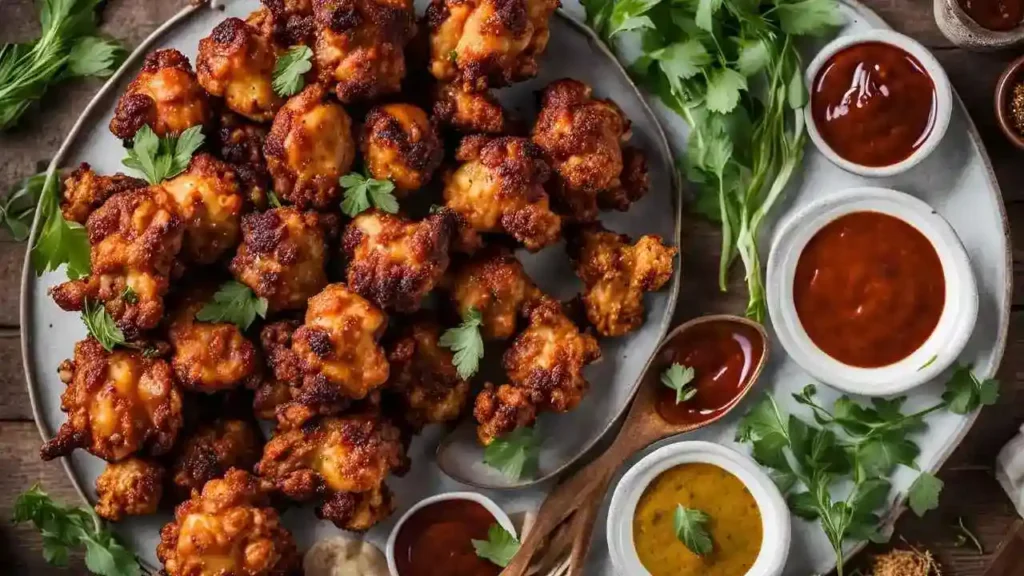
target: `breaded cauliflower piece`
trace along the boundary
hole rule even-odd
[[[537,406],[533,403],[529,391],[509,384],[495,385],[488,381],[475,399],[473,414],[477,423],[477,438],[481,445],[490,445],[495,439],[519,428],[532,426],[536,422]]]
[[[396,400],[400,407],[401,415],[400,421],[412,430],[418,430],[429,424],[449,422],[458,419],[467,403],[469,392],[469,383],[460,377],[453,363],[453,353],[439,345],[441,330],[437,323],[426,319],[417,319],[403,328],[400,336],[388,346],[388,358],[390,365],[390,376],[385,388],[386,393]]]
[[[74,360],[65,360],[58,369],[61,379],[67,386],[61,397],[61,409],[69,417],[55,436],[42,447],[41,456],[45,461],[68,455],[78,447],[109,462],[116,462],[140,451],[153,456],[165,454],[172,448],[182,425],[182,398],[167,362],[158,358],[146,358],[142,351],[122,349],[107,352],[96,339],[90,337],[75,344]]]
[[[193,156],[186,171],[171,179],[163,182],[162,186],[174,199],[184,223],[184,235],[181,258],[191,263],[202,264],[212,264],[237,246],[239,240],[240,224],[245,202],[235,173],[231,166],[204,152]]]
[[[481,333],[486,340],[506,340],[516,332],[518,318],[526,304],[540,296],[540,292],[525,272],[521,263],[509,250],[495,247],[490,247],[457,266],[446,283],[452,302],[460,317],[465,317],[471,308],[477,310],[481,316]]]
[[[269,22],[278,41],[284,45],[313,45],[315,29],[312,0],[260,0],[265,7],[251,14],[248,20],[251,24],[254,20]],[[269,12],[269,17],[264,13]]]
[[[400,198],[426,185],[441,162],[444,153],[435,122],[431,121],[423,110],[411,104],[394,103],[375,107],[366,115],[361,136],[361,150],[368,171],[373,178],[391,180],[395,186],[395,195]]]
[[[136,189],[148,187],[148,183],[144,180],[127,176],[121,173],[117,173],[112,176],[102,176],[95,173],[89,164],[83,162],[70,175],[64,182],[64,188],[61,200],[61,211],[65,220],[81,224],[85,224],[89,215],[102,205],[108,198],[118,193]]]
[[[108,464],[102,473],[98,476],[95,484],[97,496],[97,502],[94,508],[97,514],[104,519],[115,522],[119,521],[126,516],[148,515],[156,512],[163,494],[164,468],[158,463],[134,457],[130,457],[119,462]]]
[[[247,202],[246,211],[253,209],[264,210],[268,207],[267,195],[271,188],[270,179],[263,153],[263,148],[268,129],[265,125],[257,124],[231,112],[225,112],[220,115],[219,129],[213,136],[213,146],[219,157],[231,165],[235,172],[238,180],[240,191]]]
[[[238,18],[227,18],[215,27],[209,36],[200,40],[196,66],[197,77],[200,84],[209,94],[222,98],[228,109],[258,122],[269,122],[284,102],[283,98],[276,94],[272,86],[273,76],[278,50],[270,37],[262,35],[257,28]]]
[[[463,133],[480,133],[497,135],[507,132],[508,114],[490,91],[470,92],[462,89],[458,83],[451,84],[437,83],[435,87],[433,113],[437,119]]]
[[[109,127],[112,133],[123,140],[131,140],[142,126],[147,125],[160,137],[176,135],[191,127],[209,124],[211,117],[211,109],[206,92],[199,83],[187,58],[175,49],[161,49],[148,54],[139,73],[119,99]]]
[[[229,470],[234,468],[252,472],[262,453],[263,443],[262,435],[254,423],[240,419],[219,418],[212,422],[200,425],[198,429],[184,440],[172,467],[172,481],[177,490],[186,498],[194,492],[198,493],[208,481],[223,477]]]

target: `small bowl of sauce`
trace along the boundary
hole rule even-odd
[[[608,542],[611,558],[618,574],[648,574],[652,576],[776,576],[784,569],[791,539],[790,516],[783,497],[769,477],[750,459],[728,448],[709,442],[683,441],[660,448],[642,459],[623,476],[612,497],[607,524]],[[702,549],[681,539],[675,531],[675,517],[680,506],[689,514],[702,514],[699,524],[711,541]]]
[[[490,499],[477,493],[465,492],[454,492],[429,497],[416,504],[402,516],[391,533],[386,548],[387,561],[392,576],[498,576],[503,569],[476,554],[472,540],[488,541],[488,530],[496,523],[515,537],[516,532],[509,517]]]
[[[815,378],[846,392],[874,396],[900,393],[934,378],[957,358],[969,338],[977,318],[978,293],[967,255],[958,237],[948,223],[925,203],[904,193],[882,188],[855,188],[829,196],[802,209],[783,226],[771,250],[768,268],[768,308],[778,337],[788,354]]]
[[[935,149],[946,132],[952,111],[952,93],[949,82],[941,66],[926,48],[907,36],[888,30],[872,30],[862,33],[841,36],[824,47],[808,65],[809,102],[805,110],[806,125],[811,140],[828,159],[847,171],[866,176],[890,176],[904,171],[917,164]]]

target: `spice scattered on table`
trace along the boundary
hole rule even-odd
[[[912,547],[908,550],[895,549],[875,557],[871,576],[942,576],[940,566],[929,551],[921,551]]]
[[[1024,82],[1018,81],[1013,88],[1010,106],[1012,124],[1018,133],[1024,136]]]

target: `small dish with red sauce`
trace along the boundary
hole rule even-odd
[[[843,169],[856,174],[875,177],[890,176],[905,171],[919,163],[936,148],[947,130],[952,111],[952,92],[947,76],[939,63],[924,46],[904,35],[888,30],[872,30],[866,32],[841,36],[825,46],[808,65],[806,76],[809,93],[805,116],[808,134],[818,149],[831,161]]]
[[[818,380],[849,393],[878,396],[900,393],[935,378],[958,358],[972,332],[978,315],[978,291],[967,255],[953,228],[926,203],[910,195],[884,188],[854,188],[832,195],[807,206],[785,222],[772,247],[767,272],[767,300],[772,323],[779,340],[791,358]]]

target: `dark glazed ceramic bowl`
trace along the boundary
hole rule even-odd
[[[994,107],[997,120],[1000,127],[1005,136],[1018,148],[1024,149],[1024,136],[1015,128],[1010,108],[1014,86],[1019,82],[1024,82],[1024,55],[1012,62],[1003,72],[997,82],[994,98]]]

